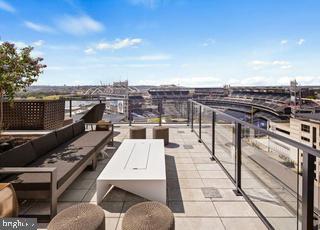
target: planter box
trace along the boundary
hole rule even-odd
[[[65,100],[15,100],[12,106],[8,102],[4,102],[4,125],[5,129],[10,130],[51,130],[59,128],[63,126],[63,124],[65,113]]]

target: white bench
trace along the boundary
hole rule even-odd
[[[103,170],[97,179],[96,187],[97,189],[97,203],[99,204],[103,199],[112,186],[112,185],[150,200],[158,201],[166,204],[166,178],[165,159],[164,142],[163,140],[145,139],[125,139],[114,155]]]

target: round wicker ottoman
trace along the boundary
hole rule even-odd
[[[153,129],[153,139],[162,139],[164,140],[164,144],[167,145],[169,144],[169,129],[168,127],[160,126],[155,126]]]
[[[146,139],[146,129],[145,127],[135,126],[133,127],[131,127],[130,130],[130,139]]]
[[[103,120],[101,120],[97,122],[96,127],[96,131],[109,131],[112,124],[111,122]]]
[[[170,209],[166,206],[158,202],[142,202],[131,207],[126,213],[123,219],[122,226],[122,230],[173,230],[175,227],[174,220],[174,216]]]
[[[56,215],[50,222],[48,226],[48,230],[100,230],[105,229],[105,215],[103,209],[99,206],[92,204],[86,203],[78,204],[65,209]]]

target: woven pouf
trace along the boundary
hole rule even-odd
[[[156,126],[154,127],[153,128],[153,139],[162,139],[164,140],[164,144],[167,145],[169,144],[169,129],[168,127],[160,126]]]
[[[108,121],[102,120],[101,120],[97,122],[96,127],[96,131],[109,131],[111,126],[112,126],[112,123]]]
[[[92,204],[86,203],[78,204],[65,209],[56,215],[50,222],[48,226],[48,230],[105,230],[105,215],[103,209],[99,206]]]
[[[175,227],[174,220],[174,216],[170,209],[166,206],[158,202],[142,202],[131,207],[126,213],[123,219],[122,226],[122,230],[173,230]]]
[[[130,139],[146,139],[146,129],[145,127],[135,126],[133,127],[131,127],[130,130]]]

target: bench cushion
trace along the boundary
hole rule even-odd
[[[68,145],[64,145],[60,147],[43,156],[29,166],[34,167],[55,167],[57,170],[57,177],[58,183],[57,188],[59,188],[83,163],[86,160],[94,153],[94,147],[88,147],[78,148]],[[50,173],[24,173],[19,175],[13,176],[5,181],[12,183],[14,187],[17,191],[22,190],[50,190]]]
[[[0,167],[22,167],[27,165],[36,160],[37,156],[32,146],[31,142],[29,142],[22,145],[16,147],[0,154]]]
[[[73,141],[70,144],[77,147],[93,147],[96,149],[100,148],[101,146],[106,144],[107,140],[112,138],[112,131],[90,131],[84,133]]]
[[[67,142],[73,138],[74,137],[73,126],[74,125],[70,125],[66,126],[62,128],[55,131],[57,139],[58,145],[60,145]]]
[[[33,147],[37,156],[40,157],[46,154],[58,146],[58,144],[55,132],[52,132],[45,135],[31,141]]]
[[[73,127],[74,136],[78,136],[79,135],[85,131],[85,125],[84,120],[81,120],[76,122],[72,125]]]

